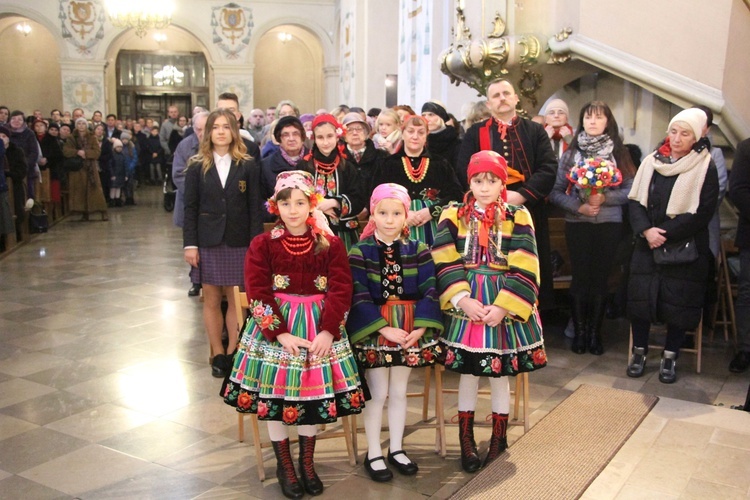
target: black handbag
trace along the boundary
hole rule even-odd
[[[666,242],[661,246],[653,250],[653,255],[655,263],[659,265],[677,265],[688,264],[697,261],[699,257],[698,251],[693,237],[677,242]]]
[[[84,163],[83,159],[79,156],[75,156],[71,158],[66,158],[63,163],[64,169],[68,172],[75,172],[81,170],[83,167]]]

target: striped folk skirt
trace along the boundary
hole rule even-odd
[[[360,413],[365,405],[355,359],[346,334],[342,329],[341,339],[333,342],[329,357],[318,357],[308,353],[307,349],[302,348],[298,356],[287,353],[278,341],[269,342],[262,334],[259,326],[251,316],[246,322],[237,352],[234,357],[232,370],[223,393],[225,402],[236,408],[238,412],[256,413],[261,420],[276,420],[288,425],[311,425],[335,422],[338,417]],[[291,334],[311,341],[315,338],[324,302],[324,294],[301,296],[277,293],[276,299]]]
[[[474,323],[460,310],[449,310],[446,315],[446,328],[441,339],[443,350],[440,360],[449,370],[464,374],[493,377],[510,376],[544,367],[547,361],[542,332],[542,327],[538,312],[535,308],[528,320],[524,322],[506,317],[502,323],[496,327],[491,327],[482,323]],[[492,304],[495,299],[502,284],[502,274],[486,267],[467,270],[467,277],[471,287],[471,296],[484,304]]]
[[[429,222],[421,226],[414,226],[410,227],[410,238],[415,239],[424,243],[431,247],[433,245],[435,236],[437,233],[437,220],[433,217]],[[427,207],[427,205],[422,199],[412,199],[410,206],[410,211],[417,211]]]
[[[404,366],[415,368],[434,365],[442,349],[439,343],[434,329],[428,328],[425,333],[414,346],[404,349],[377,333],[370,335],[364,340],[353,345],[357,357],[360,364],[366,369],[396,366]],[[389,325],[410,332],[414,329],[414,317],[415,301],[389,300],[381,308],[381,315]]]

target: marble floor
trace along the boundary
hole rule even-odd
[[[141,188],[138,206],[112,209],[109,222],[79,222],[69,217],[0,261],[0,497],[12,499],[80,498],[229,499],[280,498],[270,451],[265,451],[266,482],[259,482],[253,445],[237,441],[237,415],[218,398],[220,381],[210,376],[199,301],[186,295],[189,283],[181,249],[181,234],[162,207],[160,188]],[[677,384],[669,386],[657,382],[658,353],[650,356],[646,376],[638,380],[626,377],[627,324],[623,320],[605,321],[607,352],[602,356],[571,354],[563,334],[564,320],[551,320],[544,326],[550,366],[530,375],[530,424],[534,425],[584,382],[658,395],[660,402],[583,496],[588,499],[621,498],[750,498],[750,413],[728,409],[744,402],[750,374],[729,374],[726,368],[733,352],[720,337],[705,346],[702,374],[695,374],[695,357],[686,353],[680,359]],[[406,434],[405,447],[420,464],[420,474],[411,478],[397,477],[389,484],[372,483],[360,465],[350,467],[340,439],[320,441],[315,459],[326,488],[323,498],[345,497],[407,499],[422,497],[447,498],[470,478],[459,467],[456,426],[448,429],[448,458],[435,455],[433,429],[412,429]],[[421,420],[421,400],[411,399],[409,424]],[[489,428],[477,430],[481,450],[486,447]],[[455,396],[446,396],[446,415],[455,414]],[[480,396],[478,414],[489,414],[489,401]],[[411,383],[416,391],[423,385],[422,374],[414,372]],[[522,435],[522,427],[511,427],[510,444]],[[365,449],[364,434],[359,434],[360,462]],[[455,385],[456,379],[448,375],[445,383]]]

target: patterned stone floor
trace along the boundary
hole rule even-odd
[[[252,444],[237,442],[237,416],[217,397],[220,381],[210,376],[199,300],[187,297],[187,267],[182,260],[181,234],[162,207],[160,188],[142,188],[138,206],[110,210],[110,222],[79,222],[70,217],[0,262],[0,497],[12,499],[82,498],[226,499],[281,498],[270,453],[266,450],[266,482],[259,482]],[[743,403],[750,375],[731,375],[726,370],[732,349],[720,338],[704,349],[703,374],[695,374],[694,356],[686,354],[680,360],[678,382],[670,387],[657,382],[657,353],[650,358],[647,375],[638,380],[625,377],[627,323],[621,320],[605,322],[607,352],[601,357],[571,354],[562,332],[563,320],[544,325],[550,366],[530,375],[530,422],[532,426],[583,383],[601,385],[654,394],[663,399],[585,494],[585,498],[747,498],[750,493],[750,414],[727,409],[729,405]],[[448,428],[448,458],[435,455],[433,429],[409,430],[404,444],[420,465],[420,474],[410,478],[397,477],[390,484],[371,483],[361,465],[349,466],[341,439],[321,441],[316,456],[319,472],[327,488],[322,498],[348,497],[401,499],[422,497],[447,498],[470,478],[458,466],[457,429]],[[410,399],[409,424],[421,420],[421,399]],[[455,395],[446,395],[446,415],[455,415]],[[423,374],[414,371],[411,384],[416,392],[423,386]],[[481,450],[485,449],[489,428],[477,430]],[[480,396],[478,414],[489,414],[489,400]],[[511,427],[510,443],[522,435],[522,427]],[[360,463],[366,446],[363,433],[359,435]],[[445,384],[455,387],[457,379],[449,375]]]

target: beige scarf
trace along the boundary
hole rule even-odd
[[[696,213],[699,205],[701,188],[705,179],[711,159],[708,147],[699,153],[693,151],[673,163],[664,163],[655,157],[655,152],[647,156],[640,165],[627,198],[638,201],[644,207],[648,206],[649,189],[654,171],[666,177],[678,175],[668,201],[666,215],[671,218],[684,213]]]

